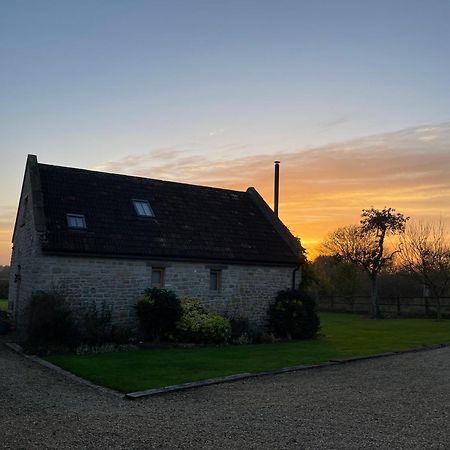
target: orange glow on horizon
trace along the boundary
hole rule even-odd
[[[176,153],[169,158],[163,154],[151,153],[127,157],[120,161],[108,162],[93,169],[119,173],[241,190],[253,185],[270,205],[273,198],[273,161],[280,159],[280,217],[293,233],[300,237],[310,259],[316,256],[321,242],[329,232],[340,226],[359,223],[361,210],[369,207],[381,208],[388,206],[415,219],[449,222],[450,218],[450,154],[448,147],[450,140],[450,122],[433,127],[433,140],[424,140],[424,129],[411,129],[314,149],[274,155],[258,155],[228,160],[216,160],[203,157],[203,162],[199,165],[199,158]],[[10,207],[0,218],[0,264],[9,264],[14,207]]]

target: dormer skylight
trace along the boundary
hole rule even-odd
[[[133,200],[133,204],[136,212],[138,216],[143,217],[154,217],[155,215],[148,201],[146,200]]]
[[[84,215],[76,214],[67,214],[67,223],[69,228],[74,229],[86,229],[86,223]]]

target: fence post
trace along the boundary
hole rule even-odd
[[[428,318],[429,314],[429,298],[428,296],[424,298],[425,312],[425,314]]]
[[[401,303],[400,296],[398,296],[396,297],[397,309],[397,315],[400,316],[401,314]]]

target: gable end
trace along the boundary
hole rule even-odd
[[[24,215],[23,207],[27,207],[32,211],[35,230],[39,232],[45,232],[46,230],[45,217],[42,192],[40,180],[39,166],[38,165],[37,156],[29,154],[27,160],[22,185],[13,233],[12,238],[12,242],[14,243],[17,227],[21,225],[22,219]],[[24,197],[26,180],[29,179],[30,187],[29,192],[26,197],[26,203]]]

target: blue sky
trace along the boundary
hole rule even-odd
[[[0,5],[0,55],[2,63],[0,74],[0,208],[15,208],[26,153],[36,153],[43,162],[89,168],[154,151],[170,156],[174,150],[201,157],[224,160],[256,155],[295,152],[334,143],[426,124],[441,123],[450,120],[450,2],[445,0],[337,1],[180,1],[48,0],[17,1],[1,0]]]

